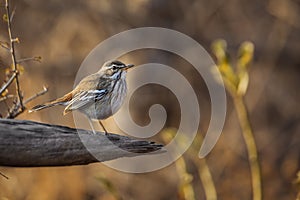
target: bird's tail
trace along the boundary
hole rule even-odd
[[[72,94],[71,92],[62,97],[50,102],[43,104],[35,106],[29,110],[29,113],[41,110],[47,108],[52,107],[58,105],[66,105],[66,103],[70,101],[72,98]]]
[[[41,110],[47,108],[52,107],[57,105],[61,105],[63,103],[59,102],[48,102],[50,103],[40,104],[42,105],[37,105],[32,108],[28,111],[29,113]]]

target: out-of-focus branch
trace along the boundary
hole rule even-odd
[[[187,170],[186,163],[184,157],[180,157],[180,158],[176,160],[175,164],[179,181],[178,195],[179,199],[191,200],[195,200],[195,194],[192,183],[193,177]],[[170,143],[171,139],[176,135],[176,131],[172,129],[168,129],[164,131],[163,135],[163,139],[166,143]],[[183,136],[182,135],[178,141],[177,145],[184,145],[186,140],[187,139]]]
[[[258,154],[255,139],[253,133],[248,116],[248,112],[243,98],[240,96],[234,96],[233,98],[235,107],[240,125],[242,130],[243,136],[247,147],[248,157],[251,173],[252,178],[253,198],[255,200],[260,200],[262,199],[261,182],[261,175],[258,157]]]
[[[4,174],[0,172],[0,176],[5,177],[3,178],[9,179],[9,177],[8,177]]]
[[[6,99],[12,98],[15,96],[13,95],[7,95],[5,96],[0,98],[0,102],[3,101],[8,100]]]
[[[29,61],[34,61],[41,62],[41,57],[39,56],[26,58],[17,60],[16,57],[15,47],[15,43],[19,43],[19,39],[13,37],[11,23],[16,9],[14,9],[11,13],[9,2],[9,0],[5,0],[5,8],[6,14],[5,14],[3,19],[7,22],[7,26],[9,42],[8,43],[0,41],[0,45],[4,48],[10,52],[12,62],[11,67],[12,69],[10,75],[7,75],[8,80],[4,83],[0,89],[0,95],[4,98],[1,98],[1,101],[5,100],[7,96],[3,94],[7,91],[8,87],[15,81],[16,94],[12,106],[9,106],[9,109],[6,118],[12,119],[15,118],[26,110],[25,105],[25,104],[42,95],[46,93],[48,90],[45,86],[43,90],[43,91],[40,92],[36,94],[24,101],[22,92],[21,91],[19,79],[19,73],[22,69],[22,68],[19,64],[19,63]]]
[[[43,90],[42,90],[34,95],[25,100],[24,102],[25,106],[26,104],[40,96],[41,96],[48,92],[48,87],[47,86],[43,86]]]
[[[17,63],[27,62],[28,61],[32,61],[41,62],[41,57],[39,56],[36,56],[32,57],[19,59],[18,58]]]
[[[244,42],[240,47],[238,55],[238,61],[235,69],[229,61],[229,57],[226,51],[226,42],[223,40],[218,40],[213,43],[212,47],[218,61],[218,66],[224,81],[224,84],[227,90],[233,98],[234,105],[238,118],[238,120],[242,130],[242,134],[245,141],[246,146],[248,155],[248,161],[250,166],[251,178],[253,194],[253,200],[262,200],[262,184],[261,171],[258,157],[258,153],[255,138],[253,133],[251,124],[248,115],[248,111],[244,99],[245,94],[246,94],[249,82],[249,76],[248,72],[249,64],[253,57],[254,49],[254,45],[250,42]]]
[[[0,41],[0,46],[5,49],[9,51],[10,50],[7,43],[5,42]]]
[[[202,134],[197,134],[194,140],[194,142],[192,148],[189,148],[189,150],[187,150],[192,152],[186,155],[190,155],[190,157],[190,159],[198,166],[198,171],[199,177],[202,183],[203,188],[207,200],[217,200],[217,194],[216,187],[214,183],[212,175],[207,162],[206,158],[199,159],[199,157],[195,156],[191,156],[192,155],[197,155],[197,147],[201,146],[203,139],[201,135]]]

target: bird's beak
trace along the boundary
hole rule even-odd
[[[128,70],[128,69],[133,67],[135,65],[131,64],[126,65],[123,69],[126,70]]]

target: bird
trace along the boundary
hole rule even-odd
[[[64,115],[72,111],[78,111],[82,113],[87,117],[91,127],[94,134],[97,134],[92,124],[92,120],[98,120],[104,131],[106,136],[108,133],[101,121],[111,116],[117,112],[120,108],[124,101],[127,93],[127,84],[126,80],[127,70],[133,67],[133,64],[125,64],[122,62],[117,60],[111,61],[105,62],[98,72],[87,76],[81,80],[78,84],[73,90],[61,97],[49,102],[39,105],[35,106],[29,110],[30,113],[55,106],[60,105],[65,107],[63,114]]]

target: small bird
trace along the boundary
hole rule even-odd
[[[96,134],[91,120],[99,120],[100,124],[107,135],[107,131],[103,125],[100,120],[106,119],[111,116],[119,110],[126,96],[127,92],[126,74],[128,69],[134,66],[133,64],[125,64],[121,62],[116,60],[117,61],[108,61],[101,67],[99,71],[86,77],[82,79],[79,83],[73,90],[62,97],[47,103],[40,105],[38,105],[29,110],[29,112],[37,111],[54,106],[59,105],[66,106],[63,113],[64,115],[74,110],[78,110],[87,116],[89,122],[94,134]]]

